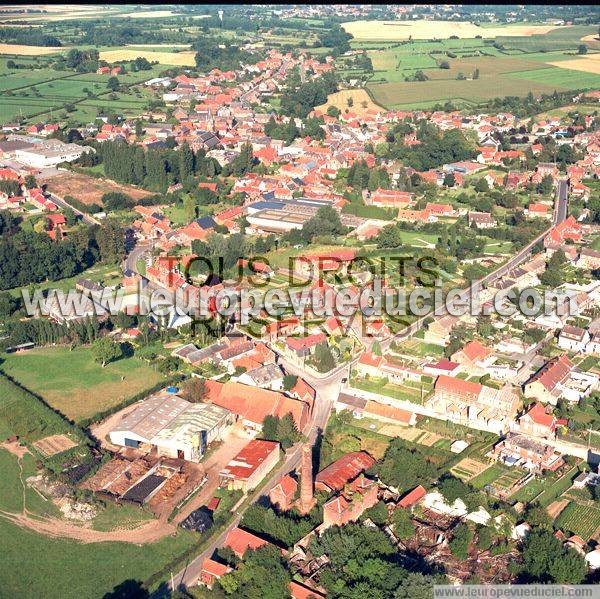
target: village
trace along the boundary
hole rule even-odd
[[[0,230],[3,236],[24,235],[25,242],[1,249],[2,317],[3,377],[69,423],[54,427],[0,431],[10,452],[29,451],[40,463],[31,487],[51,497],[71,526],[88,527],[103,505],[145,514],[156,539],[192,532],[189,552],[149,579],[172,590],[200,588],[219,597],[242,591],[259,559],[272,566],[293,599],[337,597],[335,575],[351,587],[362,580],[351,555],[336,555],[344,541],[357,545],[357,557],[392,564],[384,555],[398,554],[397,567],[423,576],[424,584],[598,581],[600,556],[600,90],[582,91],[563,101],[570,109],[524,118],[505,110],[389,110],[370,105],[333,106],[314,89],[336,89],[337,56],[263,48],[260,60],[198,74],[183,69],[135,84],[156,106],[135,118],[117,114],[74,129],[52,122],[4,122],[0,142]],[[73,415],[51,400],[19,380],[17,363],[59,346],[73,355],[89,347],[100,372],[124,359],[143,359],[149,381],[131,393]],[[428,287],[464,300],[469,289],[482,307],[481,313],[454,315],[450,309],[379,314],[361,300],[363,291],[387,297]],[[527,571],[535,539],[572,565],[572,574]],[[22,261],[66,247],[62,274],[28,276]],[[239,296],[251,290],[264,302],[255,310],[218,314],[223,295]],[[184,314],[171,304],[160,314],[143,309],[157,293],[172,301],[179,295],[195,308]],[[39,306],[30,313],[11,291],[35,286],[44,284]],[[126,61],[98,65],[94,76],[118,79],[132,68]],[[68,278],[84,300],[66,304],[53,286]],[[341,294],[356,308],[350,316],[336,309]],[[277,314],[265,295],[285,297]],[[22,525],[37,530],[23,506]],[[519,298],[542,298],[533,309]],[[116,313],[111,308],[116,293],[122,300]],[[94,390],[83,401],[96,402]]]

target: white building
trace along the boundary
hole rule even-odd
[[[76,144],[67,144],[58,140],[51,139],[40,143],[33,147],[24,148],[15,151],[15,160],[25,165],[36,168],[45,168],[54,167],[63,162],[71,162],[81,157],[84,153],[95,152],[93,148],[85,146],[80,146]]]
[[[202,458],[208,444],[215,440],[220,439],[232,420],[229,411],[217,405],[206,403],[191,403],[174,393],[163,391],[144,400],[130,413],[125,416],[109,433],[110,441],[115,445],[156,451],[158,455],[198,462]]]
[[[584,329],[566,324],[561,331],[558,338],[558,347],[567,351],[580,352],[584,351],[587,344],[590,339],[589,333]]]

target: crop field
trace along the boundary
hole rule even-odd
[[[120,403],[135,394],[151,387],[161,380],[161,375],[137,358],[125,358],[109,364],[104,368],[94,361],[89,348],[81,348],[71,351],[67,348],[56,347],[52,348],[35,349],[23,354],[12,354],[4,356],[3,370],[29,390],[39,394],[52,406],[69,418],[77,421],[86,418]]]
[[[593,54],[570,60],[563,60],[556,62],[549,62],[548,64],[565,69],[567,69],[600,75],[600,54]]]
[[[500,464],[492,464],[492,465],[475,476],[469,481],[471,485],[477,489],[482,489],[489,485],[490,485],[497,481],[501,476],[507,472],[507,468]]]
[[[484,38],[494,38],[499,35],[512,36],[530,36],[544,34],[556,28],[553,26],[537,25],[511,25],[492,27],[480,27],[470,22],[456,22],[420,20],[410,21],[354,21],[345,23],[341,26],[357,40],[393,40],[445,38],[455,35],[461,38],[475,38],[478,34]]]
[[[63,48],[51,47],[33,46],[14,44],[0,43],[0,54],[5,54],[29,56],[37,56],[55,54],[63,50]]]
[[[587,506],[571,501],[560,514],[555,522],[555,526],[564,531],[568,531],[580,536],[587,542],[594,535],[600,526],[600,509],[592,506]]]
[[[335,106],[343,112],[350,111],[360,115],[370,110],[380,111],[383,109],[373,102],[367,92],[363,89],[350,89],[339,91],[329,95],[326,103],[315,108],[324,111],[330,106]],[[349,106],[348,101],[351,101],[352,106]]]
[[[590,71],[597,68],[600,63],[597,59],[590,60],[589,72],[567,68],[570,60],[553,61],[555,65],[543,66],[538,59],[531,60],[525,55],[521,57],[475,57],[447,59],[450,69],[428,69],[424,71],[430,80],[419,82],[409,82],[393,79],[402,79],[402,72],[391,75],[384,73],[389,81],[381,84],[371,83],[369,87],[376,102],[391,108],[402,108],[412,106],[416,103],[452,100],[469,104],[483,101],[506,95],[508,91],[515,95],[525,95],[530,92],[535,93],[549,93],[571,89],[593,89],[600,86],[600,75]],[[467,78],[471,76],[475,70],[479,69],[479,79],[458,80],[458,74],[462,73]]]
[[[137,50],[124,48],[122,49],[103,51],[100,52],[100,59],[112,63],[116,63],[120,61],[124,61],[133,60],[138,57],[143,57],[152,62],[156,61],[162,64],[180,66],[195,66],[195,52],[191,51],[173,52],[154,52],[146,50]]]

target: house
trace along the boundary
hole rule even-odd
[[[525,435],[513,433],[509,433],[506,437],[494,446],[493,455],[500,461],[511,466],[519,466],[527,469],[531,471],[540,473],[546,470],[555,471],[564,463],[560,455],[556,453],[552,446],[532,439]]]
[[[559,334],[558,339],[558,347],[567,351],[580,352],[584,351],[587,344],[590,339],[589,333],[584,329],[569,325],[565,325]]]
[[[468,214],[468,222],[469,226],[474,226],[479,229],[486,229],[495,227],[498,224],[491,214],[487,212],[478,212],[470,211]]]
[[[345,485],[370,468],[375,464],[375,460],[367,453],[363,451],[356,451],[344,455],[322,470],[317,475],[315,481],[315,489],[331,492],[338,492],[342,490]]]
[[[287,349],[294,353],[299,358],[304,358],[310,355],[314,354],[317,345],[321,343],[326,343],[327,339],[326,335],[321,332],[301,337],[288,337],[286,340]]]
[[[301,330],[302,326],[300,321],[296,316],[272,322],[262,326],[261,331],[261,337],[266,341],[275,341],[281,337],[287,337],[291,335],[296,334]]]
[[[600,251],[589,248],[582,248],[580,251],[579,256],[575,264],[576,267],[581,268],[593,270],[600,269]]]
[[[215,581],[219,580],[222,576],[232,571],[232,568],[210,558],[205,558],[203,562],[199,579],[199,583],[212,590]]]
[[[270,544],[269,542],[251,533],[237,527],[229,532],[225,540],[224,547],[230,548],[239,559],[243,558],[245,552],[249,549],[253,551],[259,548]]]
[[[292,416],[299,431],[303,431],[309,419],[310,407],[308,403],[286,396],[279,392],[249,386],[233,381],[228,381],[224,383],[212,379],[206,381],[207,392],[205,397],[205,401],[221,406],[236,415],[249,432],[258,432],[262,430],[262,424],[265,416],[270,415],[281,418],[288,414]]]
[[[563,354],[550,360],[524,384],[524,393],[527,398],[531,398],[538,399],[544,403],[556,404],[562,393],[561,388],[568,380],[574,366],[567,356]]]
[[[333,525],[342,526],[350,522],[356,521],[362,515],[364,511],[376,504],[378,500],[378,486],[376,482],[365,477],[364,474],[360,474],[353,480],[345,485],[340,494],[326,502],[323,506],[323,523],[320,530],[323,530]]]
[[[444,375],[440,375],[437,379],[434,386],[434,394],[426,400],[425,405],[437,412],[446,419],[465,425],[484,430],[488,430],[500,434],[508,429],[515,418],[521,403],[518,396],[509,386],[499,389],[484,386],[478,383]]]
[[[557,420],[552,413],[547,411],[541,403],[535,402],[529,410],[518,419],[519,428],[522,433],[528,434],[537,437],[550,438],[554,438],[556,432]]]
[[[449,340],[452,331],[459,321],[458,317],[450,315],[443,316],[430,322],[424,336],[425,342],[440,345],[445,345]]]
[[[231,490],[242,490],[245,494],[254,489],[279,460],[279,452],[280,446],[278,442],[257,439],[253,439],[220,471],[219,476],[221,486],[226,486]]]
[[[293,506],[298,488],[298,482],[287,473],[271,490],[269,493],[270,502],[280,510],[283,511],[288,511]]]
[[[370,376],[378,377],[382,376],[380,369],[383,362],[383,357],[368,351],[364,351],[361,355],[356,365],[356,371],[361,377]]]
[[[493,353],[491,349],[485,346],[477,340],[472,340],[466,344],[463,348],[454,353],[451,357],[451,361],[455,362],[461,365],[465,371],[473,373],[479,372],[488,365],[490,357]]]
[[[290,591],[291,599],[325,599],[325,595],[321,592],[314,589],[313,588],[295,581],[290,581],[289,586]]]

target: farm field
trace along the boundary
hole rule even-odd
[[[66,195],[70,195],[82,202],[89,205],[94,204],[102,205],[102,195],[108,192],[122,192],[137,200],[150,196],[152,193],[129,185],[121,184],[105,179],[98,179],[82,173],[69,172],[62,171],[57,174],[50,177],[40,178],[40,183],[47,184],[49,191],[61,197]]]
[[[143,57],[152,62],[157,60],[160,64],[180,66],[195,66],[195,52],[191,51],[173,52],[154,52],[146,50],[124,49],[100,51],[100,59],[111,63],[115,63],[121,61],[133,60],[138,57]]]
[[[29,56],[37,56],[55,54],[65,49],[61,47],[33,46],[14,44],[0,43],[0,54],[5,54]]]
[[[470,484],[477,489],[482,489],[498,480],[498,479],[509,470],[506,467],[500,464],[492,464],[492,465],[474,477],[469,480]]]
[[[330,106],[334,106],[343,112],[350,111],[355,113],[361,115],[370,110],[381,111],[382,107],[374,103],[368,93],[363,89],[350,89],[339,91],[329,95],[326,103],[315,108],[324,111]],[[352,106],[347,105],[350,99]]]
[[[600,526],[600,509],[592,506],[587,506],[571,501],[560,514],[554,523],[556,527],[580,536],[587,542],[594,535]]]
[[[511,25],[491,27],[480,27],[470,22],[452,22],[450,27],[447,21],[416,20],[411,22],[401,21],[354,21],[345,23],[341,26],[357,40],[386,40],[429,39],[434,38],[443,39],[455,35],[461,38],[475,38],[478,34],[484,38],[493,38],[499,35],[512,36],[528,36],[544,34],[557,28],[553,26],[539,25]]]
[[[78,348],[72,351],[65,347],[35,349],[23,354],[6,354],[2,366],[3,371],[31,391],[39,395],[55,408],[72,420],[79,421],[119,404],[135,394],[151,387],[161,380],[162,376],[137,358],[125,358],[109,364],[104,368],[93,360],[90,348]]]

